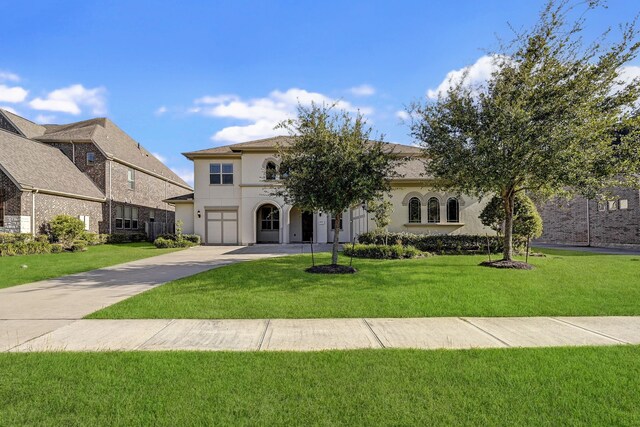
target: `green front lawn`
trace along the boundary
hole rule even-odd
[[[87,252],[32,255],[5,257],[0,257],[0,288],[38,281],[91,270],[175,251],[175,249],[156,249],[152,244],[144,242],[143,243],[109,244],[88,247]]]
[[[370,350],[342,352],[289,353],[238,353],[176,352],[0,354],[0,425],[120,425],[124,426],[153,425],[179,426],[186,425],[496,425],[639,425],[640,346],[592,348],[516,349],[457,351]]]
[[[500,270],[477,266],[486,257],[478,256],[441,256],[412,260],[391,260],[387,261],[354,259],[354,266],[360,270],[356,275],[315,275],[304,272],[311,259],[308,255],[293,256],[242,263],[220,268],[169,283],[92,314],[90,318],[286,318],[486,316],[601,315],[640,315],[640,256],[599,255],[582,252],[547,250],[547,258],[529,258],[536,267],[533,271]],[[329,254],[321,254],[321,262],[329,262]],[[349,260],[341,257],[342,264]]]

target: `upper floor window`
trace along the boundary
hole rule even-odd
[[[624,210],[628,209],[628,199],[620,199],[618,202],[619,208],[620,210]]]
[[[223,184],[233,184],[233,164],[229,163],[210,163],[210,184],[214,185]]]
[[[86,163],[89,165],[91,165],[95,163],[95,153],[93,152],[87,152],[86,157]]]
[[[440,208],[439,199],[433,197],[428,200],[427,209],[428,219],[428,223],[440,223]]]
[[[421,201],[416,197],[412,197],[409,202],[409,223],[421,223]]]
[[[127,172],[127,177],[128,187],[130,190],[134,190],[135,188],[135,170],[130,168]]]
[[[609,211],[612,211],[617,210],[617,200],[611,200],[609,201],[608,202],[608,207]]]
[[[459,221],[459,201],[455,198],[449,198],[447,202],[447,222],[454,223],[458,223]]]
[[[153,223],[154,221],[155,223],[155,209],[151,209],[149,212],[149,222]]]
[[[276,165],[274,162],[270,161],[266,164],[265,170],[265,174],[266,180],[275,180],[277,177],[277,170]]]

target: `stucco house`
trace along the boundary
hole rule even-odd
[[[256,243],[288,243],[313,241],[319,243],[332,241],[334,229],[338,228],[340,242],[351,242],[358,234],[375,229],[375,225],[363,206],[355,206],[344,213],[340,225],[324,212],[305,212],[295,206],[286,205],[282,199],[271,195],[269,189],[278,185],[277,144],[287,145],[289,137],[281,136],[185,153],[194,165],[194,193],[166,200],[176,207],[176,220],[184,221],[184,232],[199,234],[206,244],[250,245]],[[429,188],[429,179],[424,177],[424,165],[421,151],[415,147],[393,144],[387,144],[396,155],[409,158],[398,171],[402,177],[393,180],[390,200],[394,204],[390,231],[438,234],[494,234],[491,230],[483,226],[477,217],[485,204],[472,197],[436,192]]]
[[[49,220],[59,214],[67,214],[83,219],[87,231],[105,233],[140,233],[145,231],[145,224],[159,223],[171,228],[174,222],[174,207],[163,200],[193,191],[191,187],[138,143],[108,119],[100,118],[62,125],[40,125],[0,108],[0,232],[38,233]]]

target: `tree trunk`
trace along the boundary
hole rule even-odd
[[[503,246],[503,260],[510,261],[512,260],[513,252],[513,217],[515,198],[515,193],[513,190],[509,190],[503,198],[503,204],[505,215],[504,235]]]
[[[338,251],[339,243],[340,225],[340,221],[342,216],[342,212],[333,215],[335,226],[333,231],[334,233],[333,239],[332,258],[332,265],[338,265]]]

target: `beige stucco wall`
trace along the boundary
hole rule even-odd
[[[176,222],[180,220],[183,222],[183,234],[194,234],[194,215],[193,204],[188,204],[182,203],[180,204],[176,204],[175,209],[175,216]]]
[[[241,158],[215,158],[194,160],[194,188],[195,192],[193,205],[176,205],[176,219],[182,219],[185,224],[185,232],[193,232],[200,235],[204,241],[206,237],[205,214],[207,209],[236,207],[238,212],[239,244],[246,245],[256,243],[257,226],[256,213],[259,207],[267,203],[273,204],[280,209],[280,223],[279,238],[280,242],[298,241],[301,233],[298,214],[290,215],[292,207],[284,204],[284,199],[272,195],[272,184],[264,181],[264,166],[268,160],[276,158],[270,153],[244,153]],[[460,222],[455,224],[446,224],[446,200],[456,195],[432,191],[427,187],[397,185],[392,189],[390,199],[393,205],[392,221],[388,231],[439,234],[494,234],[492,230],[485,227],[479,221],[478,216],[485,203],[468,196],[460,196]],[[348,242],[360,232],[364,232],[375,228],[372,218],[358,207],[353,210],[345,212],[340,238],[341,242]],[[209,167],[210,163],[232,163],[234,167],[234,185],[209,185]],[[314,218],[314,236],[317,242],[323,243],[332,240],[333,234],[330,230],[330,217],[323,213],[315,213]],[[408,205],[403,202],[410,192],[423,200],[422,211],[422,224],[408,224]],[[427,224],[426,201],[431,197],[436,197],[440,200],[441,212],[441,224]]]

